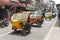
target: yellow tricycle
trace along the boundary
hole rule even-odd
[[[31,30],[30,21],[29,23],[29,18],[30,12],[22,12],[24,13],[19,13],[13,14],[13,17],[12,15],[11,20],[12,28],[14,31],[21,30],[22,34],[24,35],[28,32],[29,34]]]

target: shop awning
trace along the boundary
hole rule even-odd
[[[26,7],[26,4],[18,2],[13,2],[9,0],[0,0],[0,4],[9,5],[15,6]]]

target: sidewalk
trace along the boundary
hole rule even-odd
[[[60,26],[60,20],[57,20],[56,24],[55,24],[54,28],[53,28],[48,40],[60,40],[60,29],[59,24]]]
[[[49,39],[47,40],[60,40],[60,27],[54,27],[51,34],[50,35]]]

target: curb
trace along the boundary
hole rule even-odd
[[[55,24],[57,21],[57,19],[58,17],[55,18],[56,20],[53,21],[55,21],[52,26],[51,28],[43,40],[48,40],[53,29]]]

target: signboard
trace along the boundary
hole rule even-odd
[[[17,0],[10,0],[14,2],[20,2]]]
[[[10,3],[10,0],[0,0],[0,3]]]
[[[28,4],[27,5],[26,9],[29,10],[36,10],[36,7]]]

